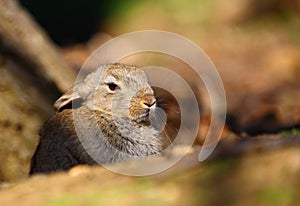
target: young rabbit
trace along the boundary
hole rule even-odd
[[[52,118],[45,123],[40,132],[40,141],[31,162],[31,167],[30,174],[41,173],[47,173],[60,170],[67,170],[72,167],[79,164],[87,164],[91,165],[100,164],[105,164],[123,161],[134,158],[144,158],[150,155],[159,155],[163,147],[159,129],[152,126],[151,122],[157,111],[156,100],[154,93],[149,84],[145,72],[135,66],[116,63],[102,66],[96,71],[86,77],[82,83],[76,85],[56,101],[54,105],[57,112]]]

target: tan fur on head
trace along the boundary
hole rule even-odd
[[[116,63],[114,64],[104,65],[100,67],[93,73],[87,76],[83,82],[76,85],[56,101],[54,105],[55,108],[58,112],[64,110],[65,108],[80,107],[80,104],[88,106],[92,110],[98,110],[119,117],[128,117],[132,120],[138,122],[147,122],[150,110],[156,109],[156,100],[153,91],[148,82],[146,73],[137,66]]]

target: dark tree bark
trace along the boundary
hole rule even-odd
[[[57,48],[53,45],[45,33],[33,20],[30,15],[13,0],[0,0],[0,47],[3,52],[11,57],[15,61],[17,61],[23,65],[25,69],[30,70],[32,73],[46,81],[53,82],[56,84],[60,91],[64,91],[71,87],[75,78],[75,74],[63,60],[59,53]]]
[[[0,0],[0,143],[0,181],[6,181],[20,179],[28,176],[30,160],[38,141],[38,132],[43,122],[53,113],[52,104],[57,97],[64,91],[71,87],[75,78],[75,74],[64,61],[60,55],[58,50],[51,42],[43,30],[39,27],[25,10],[20,7],[16,1],[12,0]]]

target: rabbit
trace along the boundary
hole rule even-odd
[[[101,65],[96,71],[88,75],[81,83],[77,84],[63,95],[53,104],[56,111],[55,115],[44,124],[40,131],[40,140],[35,152],[31,160],[30,175],[38,173],[49,173],[57,171],[69,170],[72,167],[79,164],[95,165],[104,164],[109,164],[137,158],[146,158],[152,155],[161,155],[163,148],[162,138],[160,133],[160,129],[150,122],[156,120],[157,103],[154,93],[148,82],[147,76],[145,72],[137,66],[118,63]]]

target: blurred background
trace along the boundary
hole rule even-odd
[[[283,138],[297,135],[300,127],[300,0],[163,0],[129,0],[125,1],[79,0],[74,1],[60,0],[45,1],[33,0],[2,0],[0,4],[0,139],[0,183],[27,178],[30,159],[38,141],[38,131],[44,121],[53,114],[52,103],[74,83],[77,73],[89,55],[106,41],[123,34],[140,30],[161,30],[173,32],[188,38],[200,46],[209,56],[218,70],[223,81],[227,97],[227,118],[223,138],[230,139],[230,144],[245,137],[262,138],[276,137]],[[191,204],[227,205],[294,205],[300,200],[296,195],[300,188],[300,167],[299,144],[290,143],[295,146],[290,148],[284,144],[266,153],[256,151],[245,156],[231,157],[208,163],[204,168],[191,171],[180,180],[191,193],[185,197],[191,199]],[[202,85],[198,85],[187,65],[176,59],[161,55],[150,54],[146,57],[137,55],[124,61],[142,66],[153,65],[164,66],[182,74],[192,87],[198,98],[203,116],[196,144],[201,144],[209,123],[210,107],[208,97]],[[178,121],[175,116],[170,125],[177,125]],[[181,202],[174,196],[176,204]],[[179,190],[174,182],[174,190]],[[204,193],[197,198],[198,192]],[[206,186],[211,191],[205,191]],[[244,197],[249,203],[245,204]]]
[[[64,58],[73,69],[79,70],[89,55],[104,42],[112,38],[126,33],[140,30],[155,29],[173,32],[188,38],[198,44],[210,57],[218,69],[224,82],[228,97],[229,123],[234,131],[255,134],[266,132],[275,132],[286,127],[294,126],[299,124],[299,109],[289,103],[289,92],[293,101],[297,97],[296,92],[292,94],[292,90],[299,88],[297,82],[300,70],[299,41],[300,24],[299,13],[300,8],[298,0],[247,0],[243,1],[231,0],[225,2],[221,0],[205,1],[182,0],[170,1],[137,1],[133,0],[108,2],[104,1],[88,1],[78,0],[71,3],[66,0],[41,2],[37,0],[20,1],[31,13],[37,22],[42,26],[53,41],[61,47]],[[186,66],[176,60],[165,57],[157,63],[178,70],[184,70]],[[141,66],[147,65],[144,55],[143,62],[139,62],[138,58],[133,60]],[[149,63],[154,58],[148,58]]]

